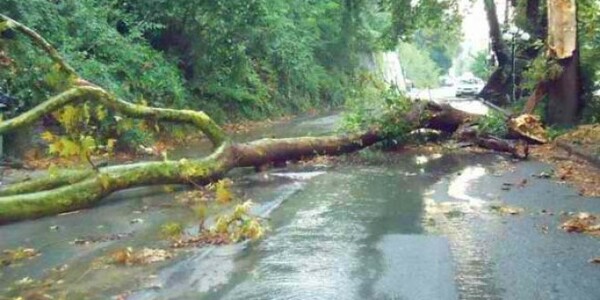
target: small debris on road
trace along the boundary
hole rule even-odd
[[[0,266],[8,266],[13,264],[27,259],[31,259],[40,255],[42,255],[38,251],[32,248],[25,248],[21,247],[14,250],[4,250],[0,258]]]
[[[131,237],[133,236],[133,232],[130,232],[126,233],[119,233],[109,234],[94,236],[90,235],[90,236],[79,237],[72,241],[70,243],[74,245],[87,245],[93,243],[98,243],[112,241],[120,240]]]
[[[549,170],[551,171],[544,171],[538,174],[533,174],[532,176],[539,179],[548,179],[553,177],[554,175],[554,170]]]
[[[523,212],[524,210],[523,208],[501,204],[495,204],[490,206],[490,209],[501,214],[508,215],[517,215]]]
[[[589,213],[585,212],[582,212],[575,215],[566,221],[561,225],[561,229],[565,230],[567,232],[586,233],[592,235],[600,236],[600,223],[597,217]]]
[[[121,265],[142,265],[154,263],[164,261],[172,258],[173,254],[167,250],[159,249],[144,248],[135,252],[132,247],[127,247],[129,248],[120,249],[110,254],[110,262],[114,264]]]

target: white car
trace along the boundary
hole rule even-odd
[[[476,95],[483,89],[483,85],[482,81],[475,78],[471,78],[473,79],[462,79],[458,82],[456,90],[456,97],[461,97],[467,95]]]

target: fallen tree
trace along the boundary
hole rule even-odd
[[[81,78],[50,44],[34,31],[4,15],[0,15],[0,28],[9,28],[27,36],[55,62],[70,79],[71,86],[61,93],[18,116],[0,123],[0,134],[33,124],[45,115],[53,112],[67,105],[86,101],[100,103],[106,107],[131,118],[149,118],[159,121],[166,121],[193,125],[210,140],[214,149],[213,153],[202,159],[190,159],[143,162],[78,170],[63,170],[41,178],[13,184],[0,189],[0,224],[45,216],[92,207],[113,192],[134,187],[158,184],[204,184],[221,178],[233,168],[257,166],[300,159],[317,155],[335,155],[352,152],[369,146],[389,137],[377,128],[359,133],[335,136],[273,139],[263,139],[247,143],[233,143],[219,126],[206,114],[200,111],[166,109],[141,106],[119,99],[111,93]],[[477,117],[445,105],[417,101],[403,119],[414,129],[428,127],[452,133],[463,124],[474,121]],[[516,146],[501,139],[471,133],[464,138],[477,144],[516,154]]]

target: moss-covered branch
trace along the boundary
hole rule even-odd
[[[91,207],[98,204],[102,199],[113,192],[133,187],[157,184],[187,184],[191,182],[202,184],[218,179],[233,168],[258,166],[310,157],[316,155],[337,155],[363,149],[385,138],[378,131],[374,130],[359,134],[317,137],[306,137],[275,139],[264,139],[242,144],[232,144],[226,141],[221,144],[214,153],[204,159],[155,162],[145,162],[100,168],[97,172],[67,174],[63,175],[57,174],[52,178],[42,178],[19,184],[0,191],[0,223],[5,223],[34,218]],[[426,105],[430,111],[428,117],[414,123],[415,128],[434,124],[439,127],[443,121],[447,123],[445,127],[454,128],[471,117],[447,106]],[[423,107],[416,105],[414,109],[407,114],[407,119],[414,119],[414,116],[421,114]],[[76,88],[77,91],[98,91],[98,88]]]
[[[139,186],[158,184],[186,184],[191,182],[203,184],[219,179],[232,168],[261,165],[276,161],[294,160],[319,154],[339,154],[357,150],[373,144],[382,138],[375,132],[368,132],[363,134],[344,136],[316,137],[306,137],[283,139],[266,139],[244,144],[233,145],[224,142],[211,156],[197,160],[164,161],[160,162],[146,162],[106,167],[95,172],[64,175],[60,180],[65,184],[49,189],[42,185],[44,179],[39,179],[30,183],[22,183],[10,189],[0,191],[4,196],[0,197],[0,224],[51,215],[91,207],[98,204],[103,198],[116,191]],[[58,179],[53,179],[52,184],[59,183]],[[33,191],[36,186],[43,190]],[[69,181],[76,178],[77,182]]]
[[[65,91],[60,94],[49,99],[25,113],[14,118],[0,123],[0,134],[6,133],[27,125],[31,125],[45,115],[53,112],[71,103],[78,101],[98,101],[110,108],[127,116],[137,118],[151,118],[158,121],[165,121],[186,123],[197,127],[209,138],[216,148],[225,141],[226,137],[224,133],[212,119],[202,111],[181,110],[147,107],[133,104],[118,98],[100,87],[92,85],[81,79],[73,67],[70,66],[54,47],[35,31],[24,25],[0,13],[0,24],[4,23],[4,26],[25,34],[36,45],[45,51],[52,60],[61,66],[63,70],[71,76],[74,84],[83,84]]]
[[[172,122],[185,123],[195,126],[201,130],[211,141],[216,148],[225,141],[226,135],[216,123],[205,113],[200,111],[167,109],[148,107],[134,104],[118,99],[113,95],[98,87],[88,86],[81,86],[72,88],[58,95],[51,98],[28,111],[18,116],[0,123],[0,135],[24,126],[30,125],[41,119],[44,115],[49,114],[67,105],[80,101],[96,101],[101,103],[105,106],[130,117],[137,118],[151,118],[155,120]]]
[[[83,170],[62,170],[50,175],[24,181],[3,186],[0,190],[0,197],[22,194],[37,192],[48,190],[74,183],[78,182],[87,178],[95,172],[90,169],[85,169]]]
[[[34,30],[14,20],[3,14],[0,14],[0,24],[4,23],[6,27],[16,31],[20,32],[26,36],[36,45],[46,52],[53,62],[60,65],[63,70],[70,75],[74,77],[79,77],[76,72],[74,68],[69,65],[61,56],[59,53],[53,46]]]

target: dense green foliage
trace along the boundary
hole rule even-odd
[[[330,104],[340,103],[344,97],[339,92],[351,67],[347,36],[354,32],[342,32],[346,8],[336,1],[319,1],[314,3],[271,1],[132,1],[102,0],[66,1],[10,1],[3,4],[2,12],[37,30],[59,49],[84,77],[130,100],[144,102],[154,106],[185,107],[208,110],[224,118],[224,111],[235,112],[247,117],[257,117],[275,113],[282,108],[305,108],[320,101]],[[53,67],[18,36],[4,47],[14,63],[0,74],[5,89],[21,101],[20,110],[29,108],[60,89],[56,84],[58,75],[52,73]],[[33,66],[39,72],[30,72]]]
[[[489,55],[488,51],[481,51],[474,55],[472,62],[469,67],[470,72],[474,74],[477,77],[484,80],[488,79],[491,74],[493,69],[490,63],[488,55]]]
[[[5,0],[2,6],[2,12],[37,30],[56,46],[84,77],[113,91],[125,98],[140,102],[147,101],[153,105],[182,107],[187,96],[183,81],[175,65],[170,62],[144,42],[143,32],[157,27],[157,24],[139,24],[131,29],[130,34],[122,35],[115,29],[113,20],[120,19],[125,15],[118,10],[108,9],[93,0],[55,2],[39,0],[25,1]],[[45,56],[34,49],[24,36],[17,35],[12,39],[3,41],[1,46],[12,61],[6,68],[0,68],[1,87],[20,101],[17,111],[22,111],[42,101],[64,88],[61,84],[61,75]]]
[[[420,49],[424,50],[435,63],[440,70],[441,74],[447,74],[452,65],[452,61],[459,53],[460,47],[460,43],[462,40],[462,30],[460,22],[451,22],[440,28],[431,28],[425,27],[416,31],[412,42]]]
[[[399,50],[399,54],[402,60],[402,64],[404,68],[407,78],[411,80],[417,88],[431,88],[437,86],[439,77],[442,74],[435,62],[431,59],[427,53],[423,51],[415,45],[410,43],[401,43]]]
[[[344,116],[343,130],[349,132],[360,132],[369,129],[378,129],[386,136],[388,141],[395,142],[399,142],[403,140],[408,136],[411,126],[406,119],[406,115],[411,107],[411,101],[406,97],[393,88],[387,88],[384,83],[375,78],[369,74],[364,73],[359,76],[358,85],[352,89],[351,95],[347,102],[347,111]]]
[[[600,3],[595,0],[578,0],[578,28],[581,59],[581,72],[583,79],[584,95],[586,102],[586,106],[583,113],[584,121],[591,122],[600,122],[600,97],[594,97],[593,92],[600,88],[600,50],[600,20]]]
[[[477,125],[479,130],[481,134],[488,134],[500,137],[506,136],[508,132],[508,127],[506,123],[506,119],[504,115],[494,110],[493,110],[488,114],[479,119]]]
[[[457,32],[460,23],[456,0],[392,1],[344,0],[302,1],[254,0],[208,1],[158,0],[34,0],[28,1],[4,0],[0,12],[34,29],[52,43],[81,76],[134,103],[159,107],[186,108],[204,110],[220,122],[237,118],[258,118],[317,107],[322,108],[339,105],[355,95],[353,87],[360,86],[359,56],[382,50],[395,48],[399,39],[412,40],[428,51],[409,64],[426,63],[417,80],[421,86],[432,86],[430,78],[437,80],[437,68],[448,69],[451,54],[456,51],[458,39],[451,40],[444,32]],[[0,89],[16,98],[18,102],[8,114],[13,117],[65,89],[68,82],[65,74],[23,36],[1,28],[2,36],[0,40]],[[105,141],[113,137],[126,144],[150,144],[153,138],[153,131],[161,131],[163,126],[149,120],[135,122],[123,121],[112,112],[91,105],[71,111],[70,115],[83,116],[85,120],[76,132],[62,131],[73,139],[90,136]],[[66,125],[58,118],[64,111],[46,119],[51,124]],[[431,71],[427,78],[422,73]]]
[[[25,1],[5,0],[0,11],[37,31],[56,47],[81,76],[134,103],[159,107],[188,108],[208,111],[216,119],[222,121],[239,117],[256,118],[315,107],[340,105],[345,98],[345,86],[350,85],[359,52],[369,52],[376,48],[377,30],[365,30],[368,18],[380,20],[380,28],[386,26],[389,15],[379,14],[373,9],[362,8],[363,14],[356,13],[357,7],[348,7],[349,1],[288,2],[267,0],[253,1],[135,1],[107,0]],[[22,35],[3,30],[0,42],[0,89],[17,99],[18,103],[12,105],[9,115],[13,117],[65,89],[67,81],[63,73]],[[150,145],[154,137],[153,131],[162,130],[152,120],[136,122],[122,120],[99,107],[102,117],[96,117],[96,107],[86,108],[70,115],[86,116],[76,132],[64,132],[70,141],[78,140],[80,136],[91,136],[103,142],[116,137],[121,145]],[[52,124],[56,121],[64,128],[63,122],[56,115],[46,120]]]

